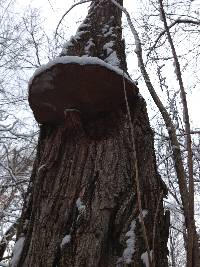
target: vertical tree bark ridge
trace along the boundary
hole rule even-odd
[[[84,267],[145,266],[147,259],[147,254],[139,216],[135,175],[136,171],[133,159],[133,149],[130,125],[125,107],[119,106],[118,110],[99,114],[95,119],[83,119],[80,112],[70,111],[62,124],[56,126],[48,125],[41,125],[37,154],[25,203],[18,232],[18,238],[23,235],[25,238],[23,249],[18,262],[11,265],[13,267],[46,267],[55,266]],[[154,247],[155,267],[168,267],[167,256],[168,252],[167,247],[169,216],[165,216],[162,201],[166,191],[165,186],[157,172],[153,144],[153,135],[149,123],[145,102],[141,96],[137,95],[130,103],[131,116],[133,125],[137,156],[143,214],[150,250]],[[108,55],[102,53],[104,46],[114,40],[116,54],[122,69],[126,72],[126,61],[124,48],[121,39],[121,12],[109,1],[96,0],[92,2],[87,19],[90,26],[88,37],[93,36],[95,45],[94,55],[106,61]],[[84,55],[86,40],[85,31],[82,37],[71,43],[66,50],[67,55]],[[99,35],[105,25],[108,25],[108,35]],[[123,92],[123,78],[120,86]],[[115,34],[115,28],[119,27]],[[111,24],[114,29],[110,30]]]
[[[122,24],[121,19],[122,15],[122,11],[117,7],[109,0],[97,0],[92,2],[87,17],[79,27],[75,36],[72,37],[69,42],[67,42],[62,51],[61,56],[67,55],[69,56],[73,55],[97,57],[112,65],[119,67],[127,73],[127,67],[125,51],[125,43],[122,37]],[[123,4],[123,0],[117,0],[122,6]]]
[[[125,266],[123,252],[126,247],[126,234],[130,229],[131,223],[134,219],[136,223],[135,236],[135,251],[133,258],[134,266],[142,266],[141,255],[146,251],[142,235],[138,209],[132,157],[132,148],[130,130],[126,116],[122,110],[117,114],[111,114],[105,118],[101,118],[79,128],[72,130],[68,128],[68,122],[54,129],[48,136],[43,126],[41,135],[38,155],[36,164],[34,168],[38,170],[34,175],[32,197],[30,198],[31,208],[27,213],[29,224],[27,231],[27,237],[19,266],[115,266],[118,261],[118,266]],[[139,174],[141,186],[143,210],[147,212],[145,223],[151,248],[153,240],[152,232],[156,208],[160,192],[165,190],[159,176],[156,172],[153,148],[153,136],[147,119],[143,99],[138,99],[136,107],[132,110],[139,166]],[[156,266],[167,266],[167,250],[166,245],[168,234],[162,204],[160,204],[155,240],[155,252]],[[71,235],[71,240],[61,248],[62,239],[67,235]],[[78,210],[76,202],[80,198],[85,207],[82,211]],[[113,126],[108,128],[109,123]]]

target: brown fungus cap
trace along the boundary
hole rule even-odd
[[[58,124],[64,122],[66,110],[75,109],[80,111],[81,115],[85,117],[92,118],[98,116],[99,113],[112,111],[125,104],[123,77],[124,77],[126,92],[129,100],[135,97],[138,93],[138,88],[127,76],[117,71],[113,67],[106,63],[102,64],[102,60],[91,61],[87,59],[84,64],[80,64],[80,60],[73,62],[73,60],[66,60],[61,63],[57,61],[36,73],[29,85],[29,103],[37,122],[43,124],[49,123],[52,124]]]

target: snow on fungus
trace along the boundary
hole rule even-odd
[[[138,88],[134,83],[121,69],[95,57],[81,56],[83,57],[73,56],[62,56],[64,57],[59,57],[36,70],[29,82],[29,103],[37,122],[43,124],[45,123],[56,124],[62,123],[65,119],[64,110],[73,108],[79,110],[82,116],[91,118],[96,116],[102,112],[109,112],[115,110],[121,105],[125,105],[125,102],[123,86],[123,77],[124,77],[128,100],[134,99],[138,92]],[[116,56],[113,60],[117,60]]]
[[[13,254],[11,262],[11,266],[10,264],[11,267],[17,267],[18,265],[18,261],[19,263],[20,257],[22,252],[25,239],[24,235],[23,237],[22,235],[17,241],[14,246],[13,250]]]

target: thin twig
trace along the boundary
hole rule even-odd
[[[177,175],[179,186],[181,197],[184,209],[184,215],[186,219],[186,224],[187,222],[187,218],[189,218],[189,214],[188,199],[189,199],[185,172],[182,159],[180,146],[177,138],[176,131],[175,127],[170,117],[170,116],[165,107],[158,96],[153,86],[146,68],[143,58],[142,47],[140,39],[138,33],[133,24],[130,15],[126,9],[118,4],[115,0],[110,0],[123,11],[127,19],[130,28],[134,38],[136,47],[135,52],[137,54],[138,62],[141,72],[147,87],[156,105],[161,113],[167,129],[170,139],[172,145],[173,153],[174,164],[177,174]]]
[[[54,13],[55,11],[52,5],[50,0],[48,0],[50,6],[53,11]]]
[[[55,34],[55,38],[56,37],[58,33],[57,34],[58,30],[58,29],[62,21],[65,17],[72,9],[78,5],[89,2],[91,2],[91,0],[83,0],[79,2],[74,4],[64,13],[59,22],[56,28]]]
[[[191,138],[190,131],[190,122],[187,101],[186,94],[183,82],[180,65],[174,44],[167,22],[167,21],[162,0],[159,0],[160,12],[161,16],[167,36],[168,41],[170,46],[174,61],[175,68],[175,72],[178,80],[181,94],[181,98],[182,102],[184,119],[185,125],[186,139],[188,155],[187,156],[187,160],[189,175],[189,190],[188,203],[189,201],[187,224],[188,222],[187,229],[187,266],[190,267],[194,266],[195,262],[195,256],[197,259],[196,250],[200,248],[196,248],[194,243],[196,230],[195,228],[194,215],[194,185],[193,164],[192,143]]]
[[[168,27],[169,29],[173,27],[178,24],[189,24],[200,25],[200,21],[185,19],[176,19],[175,21],[171,23]],[[153,45],[151,46],[147,55],[148,58],[149,56],[154,49],[155,49],[157,44],[161,37],[165,35],[166,31],[166,29],[164,29],[158,36],[155,41]]]

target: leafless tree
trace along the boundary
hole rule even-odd
[[[163,36],[169,41],[169,47],[171,51],[171,55],[168,59],[172,60],[176,77],[179,85],[180,98],[182,103],[184,122],[184,137],[186,141],[187,163],[183,160],[181,153],[181,147],[176,132],[176,128],[170,115],[157,94],[154,86],[151,81],[151,79],[147,70],[147,63],[145,63],[143,51],[143,46],[137,30],[132,21],[130,15],[127,10],[119,6],[119,4],[114,0],[111,1],[123,10],[127,18],[129,25],[134,37],[136,47],[135,51],[137,55],[139,64],[143,78],[153,99],[161,113],[167,129],[169,136],[170,143],[172,151],[174,164],[178,180],[180,196],[181,198],[183,211],[185,219],[185,224],[187,231],[186,245],[187,253],[187,266],[199,266],[199,253],[198,236],[194,219],[194,183],[192,151],[190,122],[188,112],[186,93],[183,83],[181,68],[180,64],[172,36],[170,30],[174,25],[183,23],[186,24],[199,25],[199,20],[193,18],[193,20],[176,18],[178,14],[172,13],[172,15],[177,19],[168,25],[167,18],[168,14],[166,12],[162,1],[155,3],[151,1],[155,10],[154,17],[156,13],[160,16],[161,20],[164,24],[164,28],[157,38],[147,55],[148,56],[152,51],[156,52],[155,49],[158,43],[158,40]],[[166,86],[166,80],[162,78],[160,69],[164,66],[157,67],[158,78],[162,86]],[[168,4],[167,7],[174,6],[175,3]],[[160,47],[163,49],[162,42]],[[181,2],[177,4],[181,6]],[[187,7],[185,11],[188,11]],[[148,30],[149,25],[147,27]]]

